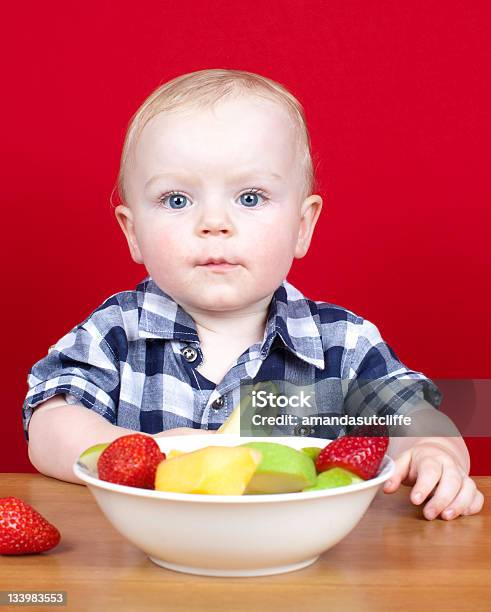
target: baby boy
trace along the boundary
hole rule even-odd
[[[294,258],[305,257],[323,204],[320,195],[312,195],[314,179],[310,142],[301,105],[285,87],[257,74],[233,70],[212,69],[183,75],[161,86],[147,98],[130,123],[123,150],[118,185],[121,203],[114,210],[134,261],[144,266],[149,275],[133,290],[115,294],[55,344],[32,368],[28,378],[29,390],[22,409],[30,460],[40,472],[66,481],[79,482],[70,470],[74,460],[86,447],[136,431],[155,436],[208,432],[212,435],[237,406],[241,382],[267,379],[308,380],[319,385],[338,380],[350,381],[344,394],[328,393],[332,413],[358,414],[363,407],[379,414],[405,414],[408,409],[430,421],[449,420],[437,409],[440,393],[431,380],[401,363],[373,324],[343,307],[308,299],[286,279]],[[480,512],[484,498],[469,475],[470,458],[461,436],[391,436],[389,452],[396,461],[396,471],[383,490],[392,493],[402,484],[413,486],[410,498],[415,505],[428,500],[423,513],[428,520],[440,515],[445,519]],[[376,380],[368,389],[359,380]],[[328,437],[345,434],[340,428]]]

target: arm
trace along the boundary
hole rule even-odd
[[[28,450],[29,458],[34,467],[44,474],[62,480],[79,484],[84,484],[73,474],[72,466],[79,455],[87,448],[99,442],[110,442],[121,436],[134,432],[128,429],[112,425],[103,417],[80,404],[68,405],[62,396],[55,396],[36,407],[29,423],[29,443]]]
[[[388,453],[394,460],[404,452],[420,444],[434,444],[453,454],[466,473],[469,474],[470,468],[470,457],[467,447],[456,426],[450,418],[424,401],[409,413],[411,420],[411,425],[407,427],[394,428],[391,435]]]
[[[422,403],[414,412],[410,413],[412,420],[411,426],[398,435],[415,434],[409,437],[391,437],[388,452],[396,462],[395,470],[390,480],[384,484],[384,493],[392,493],[401,485],[414,486],[409,499],[416,505],[422,503],[428,496],[429,502],[425,505],[423,515],[430,520],[440,515],[446,520],[455,518],[460,515],[468,515],[477,513],[482,509],[484,498],[482,492],[478,490],[474,481],[469,477],[470,461],[468,450],[455,425],[446,415]],[[398,436],[397,432],[391,434]]]
[[[384,493],[393,493],[401,485],[414,486],[409,499],[415,504],[421,504],[427,497],[431,500],[424,507],[424,517],[431,520],[440,514],[445,519],[451,519],[461,515],[475,514],[481,510],[484,498],[469,475],[470,463],[469,454],[459,431],[451,420],[435,408],[440,405],[442,396],[435,384],[421,373],[411,370],[400,361],[392,349],[382,338],[376,326],[363,319],[347,376],[349,382],[345,405],[349,414],[363,415],[363,410],[367,409],[371,413],[379,413],[389,406],[392,413],[399,413],[412,417],[411,427],[390,428],[390,442],[388,452],[395,461],[395,472],[384,485]],[[408,410],[416,398],[417,402]],[[423,399],[420,394],[423,386]]]
[[[73,474],[72,465],[80,454],[89,447],[95,444],[103,442],[110,442],[124,435],[135,433],[136,431],[113,425],[103,417],[91,410],[80,404],[68,405],[63,396],[58,395],[44,402],[35,408],[29,423],[29,443],[28,450],[29,458],[34,467],[44,474],[62,480],[78,484],[85,484]],[[204,430],[194,430],[190,428],[176,428],[154,435],[158,437],[188,433],[204,433]]]

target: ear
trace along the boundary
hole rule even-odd
[[[314,229],[321,211],[323,203],[322,198],[318,195],[311,195],[303,201],[301,208],[299,232],[294,256],[299,259],[305,256],[308,251],[311,241]]]
[[[143,259],[138,244],[134,229],[133,212],[128,206],[122,205],[118,205],[115,210],[115,214],[119,224],[126,238],[132,259],[139,264],[144,264]]]

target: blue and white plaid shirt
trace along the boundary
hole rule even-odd
[[[263,341],[252,345],[235,362],[218,385],[204,377],[197,369],[203,358],[194,319],[148,276],[132,291],[124,291],[111,296],[85,320],[60,339],[31,369],[28,378],[29,390],[23,405],[23,423],[25,436],[28,441],[28,426],[34,407],[57,394],[65,395],[69,403],[77,402],[101,415],[114,425],[152,434],[178,426],[217,430],[240,401],[240,385],[272,380],[284,380],[296,385],[313,384],[323,397],[322,413],[333,414],[403,414],[423,399],[438,408],[442,396],[435,384],[421,373],[408,369],[384,341],[375,325],[341,306],[309,299],[286,280],[276,289],[270,305]],[[309,435],[335,439],[347,429],[339,426],[312,431]]]

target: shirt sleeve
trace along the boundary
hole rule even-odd
[[[28,442],[28,426],[34,407],[56,395],[66,395],[67,403],[72,404],[76,401],[99,414],[113,424],[116,424],[120,382],[119,363],[110,346],[104,337],[90,320],[74,328],[49,349],[48,354],[34,365],[29,372],[27,381],[29,389],[23,404],[22,414],[24,434]]]
[[[363,319],[350,364],[348,381],[343,381],[346,389],[345,398],[345,412],[352,416],[388,415],[395,414],[406,415],[418,405],[425,401],[436,409],[441,405],[442,393],[435,384],[421,372],[411,370],[401,362],[391,347],[383,340],[377,327],[368,321]]]

